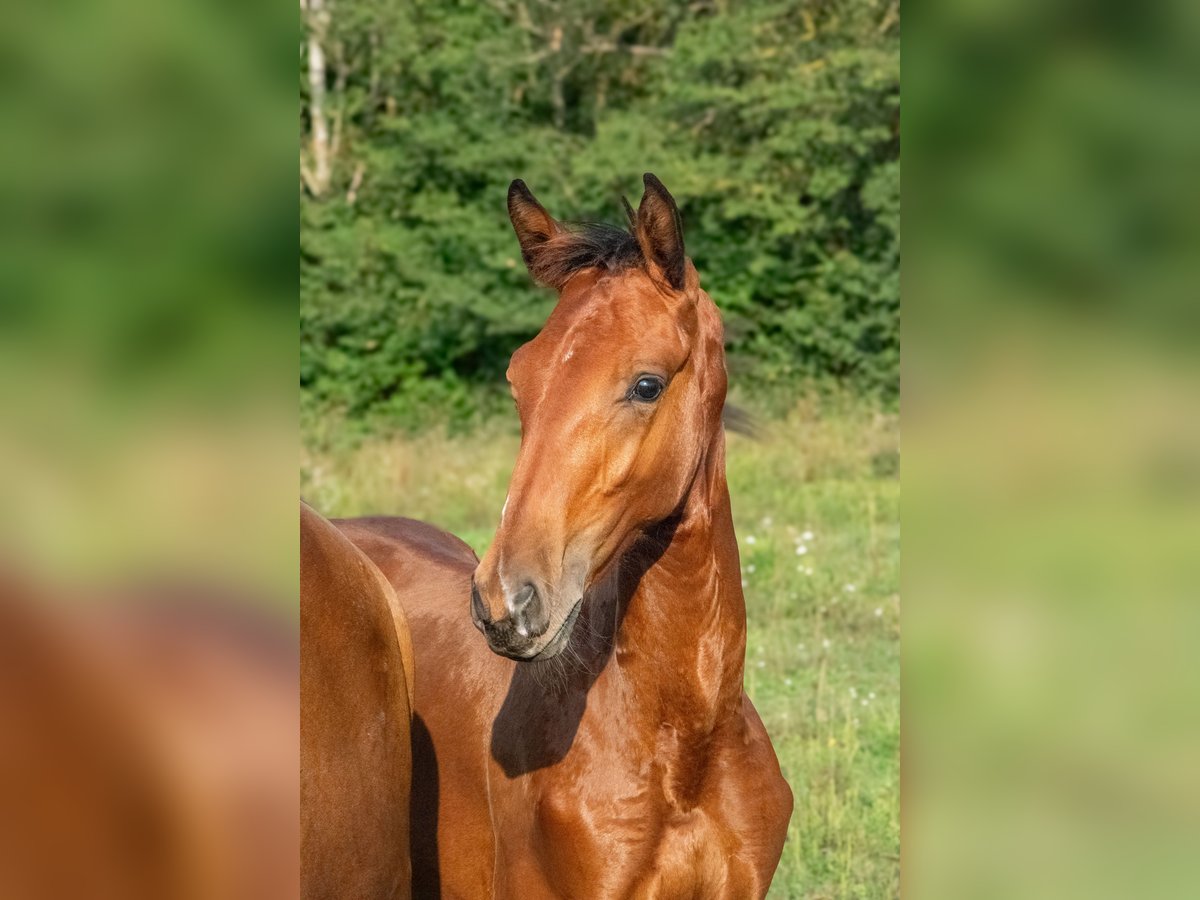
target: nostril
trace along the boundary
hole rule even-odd
[[[476,624],[480,626],[490,623],[488,611],[476,584],[472,581],[471,600],[471,604],[472,616]]]
[[[532,584],[526,584],[512,601],[512,617],[518,633],[525,637],[538,637],[547,630],[549,623],[540,594]]]
[[[521,613],[532,601],[537,595],[536,590],[532,584],[526,583],[523,587],[512,600],[511,609],[513,615],[515,616]]]

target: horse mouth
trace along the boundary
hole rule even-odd
[[[568,642],[573,631],[573,627],[578,617],[582,604],[582,597],[574,605],[567,615],[562,624],[548,643],[537,653],[523,661],[539,661],[551,659],[559,654]]]

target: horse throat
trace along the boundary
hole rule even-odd
[[[671,732],[673,741],[701,740],[740,710],[746,637],[746,620],[739,562],[724,468],[724,434],[718,433],[684,502],[677,520],[667,524],[662,551],[638,575],[639,566],[626,567],[629,581],[637,580],[618,594],[625,607],[618,610],[613,659],[614,675],[632,689],[619,694],[635,708],[623,711]]]

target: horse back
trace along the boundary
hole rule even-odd
[[[377,553],[383,556],[389,555],[397,561],[404,557],[411,563],[424,563],[443,566],[460,571],[472,572],[478,563],[478,558],[470,546],[456,536],[428,523],[410,518],[390,516],[371,516],[349,519],[334,519],[332,523],[360,548],[371,547],[370,556],[378,561]]]
[[[413,658],[411,640],[402,609],[378,568],[328,521],[302,503],[300,513],[301,561],[301,856],[302,895],[306,898],[366,897],[408,898],[412,887],[409,852],[409,795],[412,772],[410,734],[413,690]]]
[[[376,516],[351,519],[335,519],[332,524],[377,567],[391,587],[412,632],[435,631],[436,635],[426,633],[421,649],[426,652],[430,649],[430,639],[443,635],[450,626],[460,638],[474,639],[475,635],[467,612],[471,577],[479,561],[472,549],[459,538],[430,524],[408,518]]]

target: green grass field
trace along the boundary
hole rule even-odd
[[[782,420],[767,422],[758,441],[734,435],[729,438],[728,475],[742,560],[749,619],[746,688],[763,717],[797,801],[786,847],[770,893],[771,898],[885,898],[899,895],[899,432],[895,416],[857,408],[828,413],[808,404]],[[456,533],[482,553],[497,521],[517,447],[515,424],[502,423],[468,437],[428,436],[367,441],[351,448],[319,449],[339,446],[330,433],[313,433],[302,460],[302,492],[307,500],[328,515],[401,514],[431,521]]]

